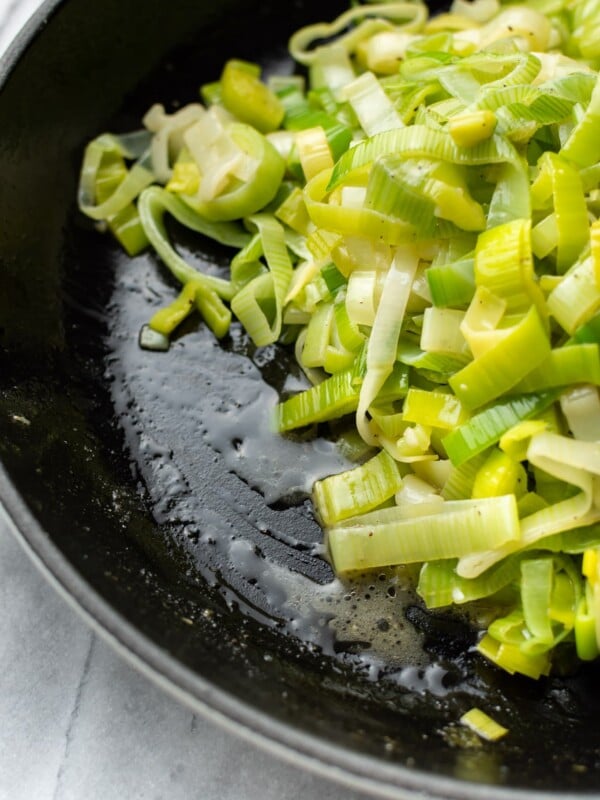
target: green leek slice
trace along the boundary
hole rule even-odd
[[[145,187],[149,186],[154,180],[154,174],[151,168],[146,150],[149,144],[149,137],[145,131],[124,137],[119,137],[108,134],[104,134],[88,144],[84,156],[80,176],[78,200],[81,211],[93,220],[105,220],[119,213],[133,201]],[[96,197],[98,173],[107,154],[137,160],[124,179],[119,181],[110,195],[98,204]]]
[[[231,60],[226,63],[220,80],[221,86],[221,99],[225,107],[239,119],[263,133],[276,130],[282,122],[284,114],[284,108],[277,97],[260,79],[254,66],[241,61]]]
[[[248,223],[256,227],[262,243],[262,248],[269,271],[254,278],[237,292],[231,301],[231,308],[243,325],[257,346],[264,346],[277,340],[280,334],[283,320],[283,305],[293,273],[293,269],[285,241],[283,228],[273,215],[259,214],[249,217]]]
[[[234,220],[249,216],[263,209],[276,195],[285,172],[285,163],[275,148],[264,135],[251,126],[240,122],[231,122],[225,129],[226,133],[240,150],[255,165],[250,179],[207,199],[202,196],[202,183],[198,193],[194,195],[182,195],[183,199],[201,216],[209,221],[218,222]]]
[[[313,489],[316,509],[324,524],[330,526],[358,513],[363,513],[377,507],[396,493],[402,484],[401,473],[397,462],[383,450],[379,454],[362,465],[351,470],[316,482]]]
[[[339,573],[378,568],[401,563],[417,563],[433,560],[455,558],[474,552],[480,543],[494,544],[498,547],[505,543],[518,540],[520,532],[516,502],[513,495],[479,500],[449,501],[445,503],[443,513],[421,516],[416,521],[410,518],[376,524],[356,524],[346,527],[338,526],[328,529],[328,543],[334,566]]]
[[[232,223],[211,223],[204,220],[187,207],[181,200],[163,189],[153,186],[142,192],[138,204],[141,221],[148,239],[177,280],[184,284],[191,280],[200,280],[200,273],[185,261],[176,251],[170,243],[164,220],[165,213],[169,212],[180,222],[193,230],[222,242],[238,246],[247,244],[248,236]],[[206,286],[215,291],[225,299],[231,299],[233,292],[229,281],[209,275],[203,275],[202,279]]]
[[[534,417],[554,403],[558,396],[557,392],[548,391],[517,396],[498,403],[474,415],[464,425],[448,434],[443,440],[444,446],[453,464],[459,466],[469,459],[485,450],[499,440],[501,436],[520,422]]]
[[[536,308],[532,306],[523,319],[510,329],[502,340],[450,378],[450,385],[463,405],[469,409],[477,408],[510,391],[533,369],[538,366],[550,355],[550,344],[546,330]]]

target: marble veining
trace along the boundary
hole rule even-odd
[[[4,525],[0,523],[0,719],[3,725],[0,740],[0,800],[300,800],[366,800],[363,795],[348,790],[290,766],[225,731],[177,702],[130,666],[85,624],[38,572]]]
[[[59,766],[52,800],[57,800],[60,796],[63,784],[63,776],[70,754],[71,745],[73,741],[75,724],[80,713],[82,695],[86,684],[92,660],[96,638],[90,631],[89,642],[89,646],[84,661],[80,677],[75,691],[72,708],[64,736],[64,751]]]

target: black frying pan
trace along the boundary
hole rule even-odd
[[[88,616],[129,654],[193,706],[205,708],[297,762],[385,796],[514,797],[532,790],[600,793],[599,671],[597,665],[539,682],[504,676],[471,651],[476,634],[460,619],[426,613],[403,587],[402,574],[371,575],[345,586],[334,583],[303,486],[314,460],[324,470],[332,456],[328,444],[297,441],[279,445],[261,432],[266,410],[295,367],[282,348],[254,349],[238,327],[219,345],[199,321],[191,321],[167,354],[147,353],[136,346],[139,327],[176,290],[165,270],[150,253],[131,261],[79,215],[73,203],[83,143],[104,129],[131,130],[152,101],[171,107],[197,98],[197,85],[218,76],[223,59],[234,56],[261,60],[268,70],[286,63],[286,39],[298,25],[340,13],[345,3],[249,1],[109,0],[93,7],[84,0],[48,1],[3,62],[0,99],[0,495],[23,542]],[[482,707],[511,730],[500,743],[478,746],[461,736],[455,720],[473,704]],[[174,226],[172,233],[192,261],[215,272],[225,271],[231,252],[191,238]]]

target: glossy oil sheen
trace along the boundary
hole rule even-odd
[[[0,195],[0,452],[7,472],[53,542],[101,596],[174,659],[271,718],[354,752],[373,756],[378,763],[493,785],[566,790],[600,789],[596,771],[600,742],[597,666],[541,683],[502,675],[473,654],[474,630],[461,619],[425,613],[411,592],[409,576],[402,570],[377,573],[342,582],[335,579],[325,558],[321,532],[308,499],[312,480],[346,465],[329,440],[282,440],[270,432],[270,412],[281,391],[301,382],[289,353],[279,347],[256,350],[238,326],[219,344],[197,318],[188,322],[167,354],[143,352],[136,344],[139,328],[177,289],[164,269],[150,253],[131,260],[76,212],[74,202],[77,173],[84,141],[108,127],[129,131],[152,102],[161,101],[170,109],[196,98],[199,83],[216,78],[224,57],[259,58],[268,69],[287,68],[284,41],[299,24],[323,17],[322,3],[219,3],[105,2],[92,15],[83,0],[63,4],[25,56],[0,95],[2,191]],[[510,728],[510,736],[492,746],[459,735],[456,720],[476,704]],[[232,254],[173,226],[172,233],[182,251],[200,268],[223,274]],[[344,6],[330,3],[330,17]]]

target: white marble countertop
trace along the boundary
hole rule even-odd
[[[3,726],[0,741],[0,800],[300,800],[363,800],[363,795],[344,789],[279,761],[184,707],[140,674],[100,639],[42,576],[7,530],[0,527],[0,717]]]
[[[94,633],[39,572],[0,521],[0,721],[0,800],[299,800],[364,800],[362,796],[281,762],[190,711],[138,673]],[[38,5],[40,0],[0,0],[0,54]]]

